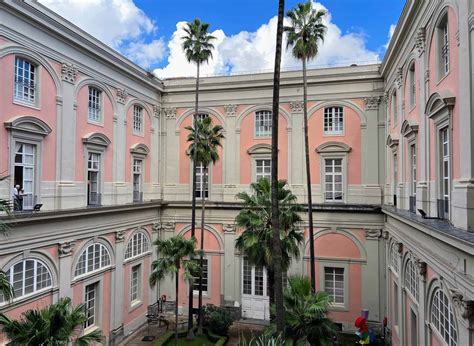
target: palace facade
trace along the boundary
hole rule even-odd
[[[67,295],[77,304],[85,303],[88,318],[83,333],[100,327],[110,344],[122,340],[146,322],[147,307],[163,295],[175,301],[173,283],[169,278],[153,289],[148,283],[151,261],[157,257],[152,242],[178,234],[190,236],[191,194],[208,199],[206,216],[204,304],[238,307],[245,319],[269,319],[266,270],[252,267],[234,247],[241,230],[234,225],[240,206],[234,195],[249,190],[249,184],[270,175],[271,108],[273,75],[269,73],[201,78],[199,117],[210,117],[225,128],[225,138],[218,163],[211,167],[207,177],[198,169],[198,189],[192,192],[190,159],[186,154],[186,127],[193,122],[195,78],[159,79],[34,0],[0,2],[0,123],[0,176],[9,176],[0,182],[0,198],[11,199],[15,184],[23,189],[22,211],[16,211],[14,219],[1,218],[12,226],[8,235],[0,235],[0,268],[6,272],[15,290],[15,300],[6,303],[0,295],[0,310],[15,319],[29,308],[41,308]],[[308,70],[309,146],[314,207],[317,289],[327,291],[332,299],[330,316],[344,330],[351,330],[362,309],[369,309],[369,320],[379,325],[386,316],[393,345],[474,345],[474,0],[408,0],[382,64]],[[306,203],[301,71],[282,73],[278,171],[301,203]],[[309,245],[307,239],[288,274],[309,274]],[[181,311],[187,311],[188,290],[183,289],[177,301]],[[301,229],[307,232],[306,214]]]

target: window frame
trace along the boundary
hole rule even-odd
[[[203,296],[209,297],[211,292],[211,276],[212,270],[209,269],[212,267],[212,256],[207,255],[209,254],[204,254],[203,259],[203,261],[206,261],[207,267],[206,266],[207,272],[206,280],[207,280],[206,286],[207,290],[204,290],[204,282],[203,285],[203,290],[202,292]],[[196,296],[199,294],[199,277],[195,277],[195,280],[193,284],[193,295]],[[194,260],[197,261],[198,265],[199,265],[200,258],[198,258]]]
[[[345,125],[344,106],[330,106],[324,108],[323,113],[323,135],[327,137],[332,136],[344,136],[345,132]],[[327,117],[332,119],[332,129],[329,129],[329,125],[327,126],[328,121],[326,121]],[[340,112],[336,112],[336,110],[340,110]],[[339,129],[335,129],[336,127],[340,127]],[[332,110],[331,114],[328,113]]]
[[[12,102],[15,104],[39,110],[40,108],[40,94],[41,94],[39,90],[41,85],[41,64],[27,56],[20,54],[15,54],[14,57],[13,69]],[[34,78],[34,100],[32,101],[25,100],[21,98],[16,98],[16,89],[17,81],[16,83],[17,75],[17,59],[20,59],[29,63],[30,65],[35,67]]]
[[[124,264],[137,259],[142,258],[151,253],[151,243],[148,234],[144,230],[140,230],[131,234],[127,242],[125,247],[124,258]],[[134,256],[133,251],[134,247],[135,249],[135,244],[138,242],[135,237],[138,239],[139,234],[142,236],[142,251],[138,253],[138,251]],[[130,246],[131,252],[131,256],[127,257],[128,252]],[[138,244],[137,247],[138,249]]]
[[[417,270],[415,262],[411,259],[408,259],[405,264],[404,277],[404,286],[414,302],[418,304],[420,296],[419,295],[420,288],[419,279],[420,279]]]
[[[447,219],[451,218],[452,186],[452,139],[451,128],[447,122],[444,122],[436,127],[437,133],[437,168],[438,174],[437,178],[438,192],[438,198],[448,201],[444,211],[445,215],[447,215]],[[444,147],[445,142],[442,139],[442,133],[446,130],[447,138],[447,153],[445,156]],[[445,166],[446,162],[448,166],[448,177],[445,176]],[[445,193],[446,186],[445,186],[447,180],[447,184],[448,194]]]
[[[396,89],[394,89],[392,93],[391,100],[391,112],[393,121],[392,123],[392,127],[395,128],[398,124],[399,117],[398,106],[398,94]]]
[[[51,292],[55,286],[55,280],[54,273],[46,262],[46,261],[40,258],[33,256],[29,257],[21,257],[19,260],[17,256],[17,259],[5,266],[9,269],[5,270],[6,275],[8,273],[7,277],[9,282],[14,288],[14,278],[15,272],[12,271],[16,265],[21,264],[23,268],[22,273],[22,286],[21,284],[22,295],[16,296],[10,301],[0,300],[0,307],[9,304],[23,301],[34,298],[47,292]],[[33,274],[33,282],[34,288],[32,292],[24,294],[26,287],[26,262],[31,260],[34,264]],[[39,289],[36,289],[38,282],[38,271],[38,265],[42,265],[46,269],[46,273],[49,274],[50,285],[48,285]]]
[[[272,111],[270,110],[265,109],[263,110],[259,110],[254,112],[254,135],[255,139],[270,138],[271,138],[272,132]],[[270,118],[268,119],[262,119],[261,121],[264,125],[260,125],[257,123],[261,120],[257,119],[261,116],[267,116]],[[270,127],[268,132],[262,131],[261,130],[266,127]],[[270,125],[267,124],[269,123]]]
[[[416,142],[415,144],[414,142],[409,144],[409,153],[410,153],[409,157],[410,163],[410,190],[411,196],[415,197],[416,199],[417,179],[417,171],[418,167],[417,163],[418,155]]]
[[[86,334],[95,330],[100,329],[102,320],[102,310],[100,302],[102,298],[103,286],[102,279],[91,278],[84,282],[82,290],[83,304],[86,311],[86,291],[88,286],[94,286],[95,292],[94,320],[94,324],[90,325],[86,327],[86,321],[84,322],[83,327],[83,334]],[[87,317],[87,311],[86,314]]]
[[[141,305],[143,300],[143,294],[142,296],[143,288],[143,274],[142,263],[138,263],[130,266],[129,291],[129,298],[128,300],[130,309],[134,309]],[[137,270],[136,283],[136,293],[133,292],[134,282],[134,272],[135,268]],[[135,293],[135,298],[134,296]]]
[[[73,282],[89,277],[93,276],[98,273],[108,270],[113,267],[113,261],[111,251],[107,245],[100,241],[96,241],[85,244],[81,249],[81,251],[74,262],[73,272],[72,274]],[[102,266],[102,251],[100,251],[99,258],[99,267],[96,269],[88,270],[89,264],[88,266],[89,259],[88,254],[90,253],[88,249],[98,244],[101,249],[105,249],[108,256],[108,264]],[[84,273],[76,274],[78,270],[79,264],[81,260],[82,255],[86,253],[86,256],[84,262]],[[95,261],[95,257],[93,257],[93,268]],[[94,255],[94,248],[91,253]]]
[[[104,121],[103,111],[104,107],[104,93],[102,89],[94,85],[88,85],[88,97],[87,118],[87,122],[96,125],[103,125]],[[91,113],[91,109],[96,109],[90,107],[91,103],[91,91],[96,91],[98,92],[98,96],[94,96],[94,97],[98,97],[98,102],[95,103],[98,104],[97,112],[98,116],[97,120],[93,119],[90,117]]]
[[[321,184],[324,185],[322,189],[323,191],[323,203],[345,203],[346,198],[345,194],[346,190],[345,188],[346,182],[345,183],[346,177],[344,157],[328,157],[323,158],[324,161],[322,173],[323,175],[323,180],[321,180]],[[327,168],[328,167],[327,163],[328,159],[334,161],[334,163],[331,167],[333,168],[333,172],[329,172],[333,178],[331,184],[333,189],[332,191],[333,195],[332,199],[327,199],[327,184],[326,179],[328,175]],[[334,196],[337,192],[334,185],[339,184],[337,183],[341,184],[341,200],[335,200]],[[335,161],[340,160],[341,173],[335,171],[336,166]],[[335,176],[341,176],[341,182],[336,182]]]
[[[253,175],[254,179],[253,180],[254,182],[258,182],[261,179],[265,177],[265,175],[264,173],[260,174],[258,172],[259,166],[258,164],[260,161],[266,163],[268,160],[269,164],[270,165],[266,166],[265,163],[262,167],[263,171],[266,167],[268,167],[270,168],[270,172],[268,175],[269,181],[271,181],[271,158],[263,157],[254,157],[253,160],[254,166]],[[259,178],[260,175],[260,179]]]
[[[103,185],[103,168],[102,170],[103,164],[103,158],[104,152],[97,150],[86,150],[86,175],[85,173],[86,184],[85,189],[86,187],[86,206],[101,206],[102,204],[101,198]],[[90,204],[89,195],[89,172],[97,172],[97,186],[98,204]],[[89,155],[98,155],[99,159],[98,160],[98,169],[96,170],[89,168]]]
[[[457,346],[459,342],[459,334],[457,326],[457,322],[455,312],[451,303],[449,297],[440,287],[436,287],[433,292],[431,296],[429,307],[429,319],[430,329],[435,332],[439,341],[443,342],[447,345],[452,346]],[[441,305],[441,301],[439,295],[441,294],[443,298],[443,306],[435,306],[436,299]],[[446,340],[446,333],[443,332],[447,324],[449,327],[448,336],[448,340]],[[442,313],[448,310],[448,316],[444,316]],[[455,333],[454,339],[451,334],[451,333],[452,329]],[[443,330],[439,330],[441,326]],[[434,315],[438,312],[437,316]],[[435,317],[437,319],[434,321]]]
[[[320,272],[319,277],[321,284],[321,290],[326,292],[325,281],[325,276],[326,268],[337,269],[343,269],[343,281],[344,299],[344,303],[330,303],[329,308],[330,311],[341,311],[348,312],[350,309],[350,300],[349,289],[350,285],[349,266],[349,261],[339,261],[321,260],[320,263]]]
[[[390,268],[392,269],[392,273],[393,273],[398,277],[400,274],[400,258],[398,250],[398,249],[395,248],[399,245],[395,242],[390,243],[389,254],[389,258]]]
[[[142,106],[138,104],[134,104],[132,108],[132,131],[134,135],[140,136],[144,136],[144,132],[145,124],[144,118],[145,108]],[[136,110],[140,110],[139,114]],[[139,129],[137,125],[137,123],[139,125]],[[136,121],[139,120],[141,121]]]
[[[139,200],[135,201],[135,175],[138,175],[138,184],[139,188],[137,192],[141,197],[143,201],[142,195],[143,196],[144,174],[144,165],[145,159],[143,158],[132,155],[131,159],[132,161],[132,196],[133,202],[138,202]],[[140,172],[136,171],[136,167],[139,167],[134,164],[137,162],[141,163],[139,164]]]
[[[204,199],[209,200],[211,195],[212,177],[212,165],[207,168],[207,195]],[[204,173],[198,173],[198,168],[202,166],[202,172],[204,168],[201,163],[198,163],[198,165],[196,165],[196,188],[198,188],[198,177],[200,174],[204,175],[202,174]],[[194,165],[193,161],[191,161],[190,170],[190,180],[192,183],[193,165]],[[196,191],[192,191],[192,184],[190,184],[191,194],[191,198],[193,193],[194,193],[195,195]],[[195,196],[197,200],[202,200],[202,196],[200,197]]]
[[[416,91],[417,87],[416,78],[416,64],[413,60],[409,66],[408,71],[409,79],[408,77],[409,85],[408,84],[409,99],[410,111],[414,109],[416,106]]]
[[[451,65],[450,67],[451,62],[450,55],[451,50],[449,23],[448,12],[446,11],[438,22],[436,27],[437,57],[437,61],[438,81],[442,80],[450,73]]]

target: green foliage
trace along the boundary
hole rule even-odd
[[[328,309],[330,302],[327,292],[319,292],[313,293],[310,281],[305,277],[294,276],[289,278],[288,283],[288,287],[284,289],[285,325],[285,335],[298,345],[332,345],[332,339],[337,333],[336,327],[332,321],[327,318]],[[274,331],[276,327],[272,326],[269,331]]]
[[[203,326],[209,329],[212,333],[223,336],[228,334],[228,331],[234,320],[230,312],[226,309],[221,307],[217,307],[213,305],[206,305],[204,309],[204,313]]]
[[[245,192],[238,193],[236,197],[241,200],[244,204],[236,218],[236,224],[244,229],[243,233],[236,240],[236,248],[246,255],[250,263],[259,266],[268,268],[272,265],[273,259],[272,239],[273,235],[271,219],[272,215],[271,198],[271,182],[267,179],[261,179],[257,182],[251,184],[252,195]],[[298,212],[302,211],[301,206],[296,203],[297,199],[286,186],[286,181],[280,180],[278,184],[279,215],[281,228],[280,237],[282,245],[282,265],[284,272],[288,269],[292,259],[297,259],[300,254],[299,247],[302,243],[304,239],[303,232],[299,230],[297,226],[301,222],[301,218]]]
[[[184,276],[187,281],[192,281],[195,274],[200,272],[199,266],[196,261],[186,260],[189,258],[193,258],[198,255],[198,251],[195,250],[196,241],[194,237],[188,240],[185,239],[181,236],[177,236],[164,240],[157,239],[154,243],[156,246],[159,257],[158,259],[152,262],[152,272],[149,279],[150,285],[153,286],[167,275],[178,275],[180,269],[184,268]]]
[[[23,313],[20,320],[11,320],[5,314],[0,314],[0,325],[3,326],[3,331],[10,341],[8,345],[43,345],[47,346],[66,345],[70,343],[79,346],[83,346],[102,341],[101,330],[95,330],[85,335],[79,336],[83,325],[86,320],[85,310],[83,305],[73,306],[70,298],[62,298],[56,303],[52,304],[41,310],[29,310]]]
[[[215,163],[219,158],[218,148],[222,146],[222,141],[224,138],[222,125],[217,125],[213,126],[213,120],[209,117],[205,117],[204,119],[195,121],[195,127],[189,126],[184,128],[190,131],[187,140],[190,144],[187,153],[192,159],[196,159],[197,162],[202,163],[204,167],[208,167],[211,163]]]
[[[154,344],[154,346],[162,346],[164,345],[174,336],[175,332],[173,331],[169,331],[164,334],[160,336]]]
[[[208,30],[209,28],[209,24],[202,22],[198,19],[187,23],[184,29],[186,35],[182,37],[182,47],[185,53],[188,62],[193,62],[199,65],[200,64],[209,60],[212,56],[212,51],[215,46],[211,43],[217,38],[209,34]]]
[[[12,286],[9,281],[8,276],[7,278],[6,273],[0,270],[0,301],[9,301],[14,298],[14,291]]]
[[[293,342],[289,342],[279,335],[280,336],[275,336],[268,333],[265,333],[259,336],[255,337],[254,337],[247,341],[246,339],[242,337],[239,341],[239,346],[285,346],[293,344],[291,343]]]
[[[284,30],[287,34],[287,48],[293,47],[292,53],[297,58],[301,60],[306,60],[314,58],[317,55],[319,42],[324,40],[327,28],[322,21],[326,14],[325,11],[313,9],[312,0],[305,3],[298,3],[294,9],[290,10],[287,14],[290,24],[290,26],[285,26]]]

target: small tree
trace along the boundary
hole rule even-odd
[[[203,164],[203,174],[201,184],[205,184],[205,180],[208,176],[208,167],[218,161],[219,157],[218,147],[222,147],[222,141],[224,138],[222,125],[213,125],[211,117],[204,117],[206,118],[195,121],[194,126],[187,126],[186,129],[190,131],[187,141],[191,143],[187,152],[193,161],[195,167],[197,163]],[[200,260],[199,264],[201,269],[199,277],[198,309],[199,313],[198,335],[202,335],[202,282],[203,262],[204,240],[206,196],[202,196],[201,208],[201,215]]]
[[[100,330],[95,330],[79,337],[80,332],[86,319],[84,305],[80,305],[73,307],[70,297],[65,297],[41,310],[29,310],[23,313],[20,320],[11,320],[5,314],[0,314],[0,325],[3,326],[3,331],[7,336],[9,340],[9,345],[43,345],[47,346],[66,345],[71,344],[80,346],[87,345],[95,342],[100,343],[103,338]]]
[[[272,191],[270,183],[268,179],[264,178],[255,183],[251,184],[252,195],[245,192],[239,193],[236,197],[243,202],[243,206],[236,218],[236,224],[244,229],[243,233],[236,239],[236,248],[242,252],[247,258],[250,263],[256,266],[266,268],[268,274],[270,303],[275,303],[274,294],[274,284],[276,280],[273,269],[274,260],[272,220]],[[281,261],[283,272],[288,270],[292,259],[297,259],[300,254],[299,247],[302,243],[304,239],[304,235],[297,227],[301,220],[299,213],[302,209],[296,202],[297,198],[290,190],[286,188],[286,181],[280,180],[278,185],[277,194],[280,210],[279,214],[280,236],[281,251],[282,255]]]
[[[292,339],[297,345],[332,345],[332,339],[337,333],[336,327],[332,321],[327,318],[328,309],[330,302],[327,292],[313,292],[311,284],[307,277],[301,277],[295,276],[288,279],[288,287],[284,289],[285,327],[285,334],[287,338]]]
[[[8,301],[14,298],[14,291],[12,286],[5,272],[0,270],[0,295],[3,299],[0,300]]]
[[[154,242],[159,258],[152,262],[152,272],[149,279],[150,285],[154,286],[157,282],[162,280],[167,275],[175,276],[175,295],[176,299],[175,310],[175,343],[178,344],[178,308],[179,286],[179,272],[183,268],[185,280],[189,281],[192,288],[193,275],[199,272],[199,267],[197,263],[191,259],[197,255],[195,248],[196,239],[192,237],[188,241],[181,236],[174,236],[174,237],[164,240],[159,239]]]

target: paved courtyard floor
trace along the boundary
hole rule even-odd
[[[120,343],[118,344],[121,346],[147,346],[154,345],[157,339],[167,331],[166,326],[158,327],[157,324],[150,325],[149,332],[146,324]],[[249,338],[255,335],[259,335],[267,324],[266,322],[255,320],[242,320],[234,322],[229,331],[229,339],[227,345],[234,346],[238,346],[241,335],[242,336]],[[153,341],[142,341],[143,338],[149,335],[156,337]]]

